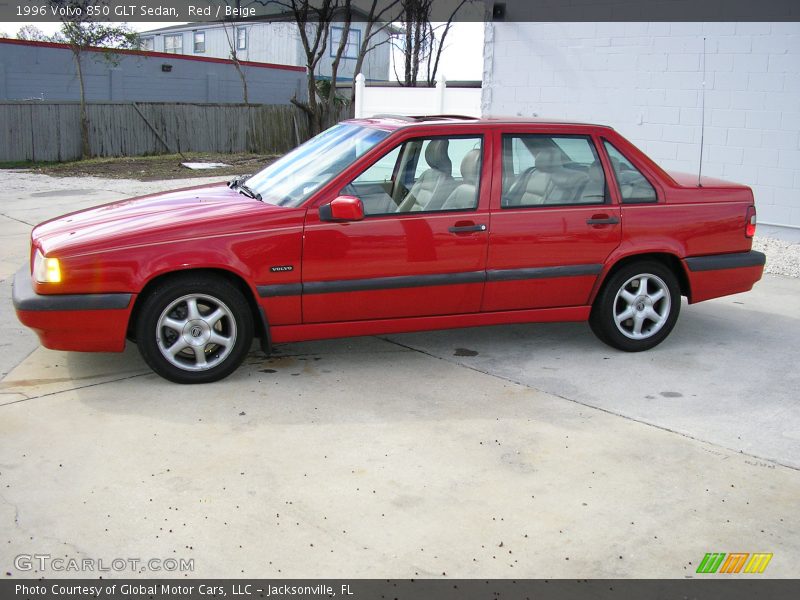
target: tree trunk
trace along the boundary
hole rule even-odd
[[[427,27],[419,18],[415,23],[415,29],[413,51],[413,55],[411,59],[411,79],[410,84],[416,86],[418,82],[420,62],[420,53],[423,42],[423,27]]]
[[[241,80],[243,92],[243,103],[249,104],[248,84],[239,60],[238,55],[236,35],[237,35],[235,26],[232,26],[232,31],[228,32],[228,27],[224,21],[222,21],[223,33],[224,33],[229,46],[231,60]],[[237,10],[240,6],[240,0],[236,0]]]
[[[314,72],[310,70],[307,77],[307,92],[308,96],[307,101],[308,111],[311,128],[311,135],[314,136],[322,131],[322,121],[317,99],[316,78]]]
[[[412,59],[412,53],[413,35],[412,28],[414,21],[414,17],[411,6],[406,7],[405,24],[405,37],[404,60],[404,82],[406,86],[411,85],[412,79],[412,67],[411,63]]]
[[[81,139],[81,156],[85,159],[91,157],[91,150],[89,140],[89,126],[88,117],[86,109],[85,92],[85,88],[81,60],[81,52],[73,49],[73,57],[75,61],[79,83],[80,97],[80,117]]]
[[[243,93],[243,100],[245,104],[249,104],[248,90],[248,86],[245,75],[241,66],[239,62],[238,58],[234,58],[234,63],[237,71],[240,77],[242,83]]]
[[[338,69],[343,55],[348,45],[352,18],[350,0],[345,0],[344,10],[345,10],[345,19],[343,23],[342,37],[334,59],[331,66],[331,85],[324,109],[325,126],[333,126],[336,115],[336,86],[338,74]],[[357,72],[352,75],[354,81]]]

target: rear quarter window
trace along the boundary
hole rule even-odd
[[[605,139],[604,145],[609,157],[619,189],[621,198],[623,203],[656,203],[658,199],[655,189],[641,172],[615,147]]]

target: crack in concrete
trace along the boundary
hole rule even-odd
[[[18,362],[7,372],[3,373],[0,377],[0,382],[4,382],[7,376],[17,368],[29,358],[40,346],[36,345]],[[27,394],[20,392],[20,394],[27,397]]]
[[[85,551],[81,550],[77,545],[71,542],[65,541],[55,537],[44,535],[39,535],[36,537],[45,540],[49,540],[55,543],[72,549],[75,554],[88,556],[89,554]],[[14,520],[15,528],[21,531],[25,531],[25,529],[20,522],[20,512],[19,505],[12,502],[2,494],[0,494],[0,500],[14,509]]]
[[[21,526],[19,522],[19,509],[18,505],[14,503],[9,500],[2,494],[0,494],[0,498],[4,503],[13,508],[14,512],[14,523],[16,528],[21,529]]]
[[[418,353],[492,377],[513,383],[581,406],[615,416],[650,427],[678,435],[682,437],[714,447],[721,448],[751,458],[764,461],[796,471],[800,471],[800,467],[784,463],[779,460],[750,453],[696,437],[686,433],[620,413],[604,408],[596,406],[552,392],[541,390],[525,382],[491,372],[437,355],[427,351],[407,345],[385,337],[376,336],[385,341]]]
[[[0,213],[0,216],[7,218],[10,220],[23,224],[30,227],[34,227],[36,225],[25,221],[11,216],[5,213]]]
[[[128,376],[89,384],[61,390],[50,392],[36,396],[32,396],[17,400],[8,402],[4,404],[0,404],[0,407],[9,406],[20,403],[73,391],[99,386],[145,376],[152,374],[149,372],[143,372]]]

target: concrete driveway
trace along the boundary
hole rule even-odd
[[[26,238],[32,223],[74,208],[179,184],[63,179],[0,171],[4,196],[0,213],[0,324],[4,333],[0,351],[0,568],[13,576],[109,576],[18,567],[15,556],[38,554],[99,560],[184,558],[194,560],[191,576],[330,577],[691,577],[706,552],[770,552],[775,555],[763,576],[794,577],[800,554],[800,461],[797,358],[800,280],[768,275],[752,293],[687,307],[668,341],[646,354],[623,354],[601,345],[583,324],[509,326],[283,345],[268,359],[254,348],[243,367],[226,381],[204,386],[177,386],[150,374],[132,346],[123,354],[60,353],[39,348],[32,334],[17,325],[10,305],[10,277],[27,256]],[[112,575],[185,576],[186,572],[138,572],[128,567]]]

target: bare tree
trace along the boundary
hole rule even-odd
[[[446,22],[436,26],[430,20],[435,0],[401,0],[402,10],[400,19],[403,29],[402,43],[396,46],[403,55],[403,73],[401,78],[395,64],[395,76],[398,82],[407,86],[416,86],[422,78],[430,86],[435,82],[446,38],[451,29],[454,19],[463,6],[473,0],[461,0],[455,5]],[[424,73],[421,73],[421,65],[425,65]]]
[[[428,84],[432,85],[435,83],[442,51],[445,47],[445,43],[447,36],[450,31],[456,15],[459,11],[469,0],[461,0],[454,8],[446,22],[442,25],[438,27],[431,26],[431,37],[435,50],[429,54],[428,61]],[[431,67],[431,58],[433,56],[433,64]]]
[[[125,24],[117,25],[93,22],[90,15],[95,13],[97,8],[105,4],[105,0],[48,0],[52,6],[69,8],[62,17],[60,35],[64,43],[68,44],[72,53],[79,82],[80,98],[81,151],[84,158],[91,156],[89,140],[89,125],[86,107],[83,61],[85,54],[91,54],[112,63],[117,61],[115,49],[138,47],[140,37]],[[101,53],[90,52],[90,49],[105,48]]]
[[[41,41],[52,42],[63,41],[56,33],[55,36],[49,36],[40,29],[34,25],[28,24],[19,29],[16,35],[17,39],[29,41]]]
[[[230,52],[230,58],[241,80],[243,92],[243,100],[245,104],[249,104],[248,87],[247,79],[238,56],[238,26],[234,23],[228,23],[222,20],[223,31],[227,40]]]
[[[421,57],[427,54],[430,43],[430,16],[433,0],[401,0],[402,7],[401,20],[403,28],[403,42],[400,47],[403,53],[404,64],[402,81],[398,76],[398,81],[407,86],[413,86],[417,84]]]
[[[225,0],[228,4],[235,3],[238,8],[241,4],[281,7],[296,24],[305,57],[307,72],[307,97],[304,101],[294,98],[293,103],[304,111],[309,118],[312,132],[319,132],[329,123],[346,101],[336,94],[336,82],[342,59],[350,46],[350,34],[354,17],[364,24],[359,45],[355,50],[355,65],[353,75],[353,96],[355,91],[355,77],[362,69],[368,54],[378,46],[391,43],[390,37],[376,43],[377,36],[392,26],[392,22],[399,16],[399,10],[402,0]],[[327,56],[329,43],[333,44],[330,81],[321,79],[317,75],[321,61]],[[337,44],[331,41],[334,21],[342,35]],[[355,9],[355,4],[365,7],[369,4],[369,9]]]
[[[391,37],[389,34],[384,41],[374,42],[375,38],[382,32],[388,32],[393,22],[400,16],[401,0],[392,0],[380,8],[378,0],[372,0],[364,21],[364,28],[353,73],[352,96],[354,102],[356,90],[355,78],[362,70],[367,54],[382,44],[391,44]]]
[[[296,98],[291,101],[308,115],[312,133],[317,133],[323,130],[334,112],[336,103],[335,84],[341,59],[347,46],[352,20],[351,0],[283,0],[277,3],[287,9],[297,26],[300,39],[306,59],[307,77],[307,99],[303,102]],[[331,34],[331,23],[337,18],[341,20],[341,36],[331,66],[331,84],[320,86],[316,74],[318,65],[327,52],[329,38]]]
[[[323,117],[326,121],[331,119],[336,113],[336,106],[337,102],[336,87],[339,65],[349,43],[350,33],[353,14],[351,6],[351,0],[341,0],[341,10],[343,14],[341,35],[334,59],[331,66],[330,86],[325,98],[325,107],[323,113]]]

